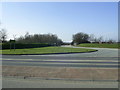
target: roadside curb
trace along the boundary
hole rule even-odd
[[[0,54],[1,55],[47,55],[60,54],[73,54],[82,53],[86,53],[97,52],[99,50],[95,50],[95,51],[82,52],[70,52],[66,53],[68,52],[64,53],[51,53],[39,54]]]

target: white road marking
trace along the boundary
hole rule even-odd
[[[55,60],[50,60],[38,59],[8,59],[2,58],[4,59],[0,59],[1,60],[13,60],[17,61],[15,60],[26,61],[24,60],[33,61],[54,61],[61,62],[59,61],[72,62],[84,62],[82,61],[87,62],[94,62],[92,61],[97,62],[120,62],[117,60],[57,60],[59,59]]]
[[[25,63],[32,64],[30,63],[35,64],[41,64],[54,65],[52,64],[57,65],[55,64],[60,65],[58,64],[67,65],[72,65],[70,66],[75,65],[80,65],[78,66],[83,65],[111,65],[109,66],[115,65],[119,65],[117,64],[113,64],[109,63],[111,64],[103,63],[69,63],[65,62],[67,63],[55,62],[56,63],[52,62],[19,62],[19,65],[21,63]],[[16,62],[11,62],[14,63],[18,63]]]

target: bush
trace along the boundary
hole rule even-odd
[[[36,48],[43,47],[52,46],[46,43],[39,43],[35,44],[37,43],[30,44],[26,44],[16,43],[15,45],[15,49],[19,49],[30,48]],[[5,44],[0,44],[0,48],[2,45],[2,49],[10,49],[10,45],[12,50],[13,48],[14,50],[14,44],[12,43],[13,44],[7,43],[3,43]]]

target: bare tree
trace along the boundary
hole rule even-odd
[[[108,43],[115,43],[115,40],[111,39],[110,40],[109,38]]]
[[[95,42],[95,35],[94,34],[90,34],[89,37],[89,41],[92,42],[90,43]]]
[[[0,40],[3,42],[5,42],[7,38],[7,31],[4,29],[3,28],[0,32]]]
[[[26,39],[29,35],[29,32],[26,32],[25,37]]]
[[[97,39],[99,43],[102,43],[103,39],[103,37],[101,36]]]
[[[16,40],[16,35],[14,33],[13,36],[14,40]]]

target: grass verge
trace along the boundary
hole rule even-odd
[[[49,54],[62,53],[73,53],[86,52],[97,51],[94,49],[89,49],[77,48],[63,47],[40,47],[42,48],[37,48],[23,49],[9,50],[11,49],[2,50],[2,53],[0,52],[2,54],[19,54],[17,55],[22,54]]]
[[[119,48],[119,45],[117,44],[100,44],[94,43],[96,44],[92,43],[83,43],[85,44],[80,44],[77,46],[82,47],[90,47],[103,48]]]

